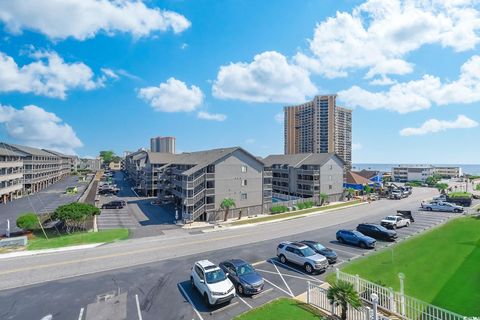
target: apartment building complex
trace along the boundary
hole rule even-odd
[[[460,177],[463,175],[462,168],[457,166],[435,166],[434,169],[435,174],[439,175],[443,177],[454,178]]]
[[[101,161],[100,159],[96,159],[80,158],[77,162],[77,170],[82,170],[97,171],[101,169]]]
[[[392,168],[392,176],[393,180],[398,182],[419,181],[425,181],[428,177],[433,176],[435,171],[433,166],[429,165],[400,165]]]
[[[34,193],[44,189],[60,180],[69,174],[74,166],[77,157],[62,154],[54,151],[47,150],[13,144],[0,143],[0,148],[4,149],[4,153],[11,152],[21,157],[22,161],[22,181],[23,179],[22,193]]]
[[[325,95],[321,96],[317,96],[311,101],[295,106],[288,106],[284,108],[284,154],[310,153],[337,153],[344,161],[347,168],[351,168],[352,154],[352,110],[340,107],[336,105],[336,95]]]
[[[150,152],[170,153],[174,154],[175,152],[176,145],[176,141],[175,137],[162,137],[158,136],[160,137],[155,137],[150,139]]]
[[[159,178],[158,183],[158,195],[160,200],[171,199],[181,210],[183,219],[191,221],[200,220],[213,220],[221,210],[221,202],[228,197],[234,200],[237,208],[246,208],[256,207],[259,212],[263,212],[263,205],[271,203],[272,192],[271,187],[271,176],[269,172],[264,172],[264,163],[240,147],[232,147],[172,155],[168,155],[161,153],[157,154],[157,162],[165,162],[167,163],[158,169]]]
[[[321,193],[328,194],[330,201],[337,201],[341,199],[343,195],[344,171],[345,162],[339,156],[334,153],[301,153],[299,154],[271,155],[263,159],[266,171],[271,171],[272,175],[272,184],[273,194],[282,199],[282,195],[306,198],[317,196]]]
[[[23,160],[24,154],[19,152],[14,151],[0,146],[0,203],[5,203],[13,200],[19,197],[21,197],[23,188]]]

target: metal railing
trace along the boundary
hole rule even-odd
[[[338,304],[332,305],[327,296],[327,290],[315,284],[308,282],[307,297],[307,303],[315,306],[333,315],[340,316],[341,312],[341,308]],[[372,320],[373,315],[370,308],[366,307],[362,307],[357,309],[350,307],[349,305],[347,313],[347,320]]]
[[[336,271],[337,279],[352,283],[362,299],[369,301],[368,300],[372,293],[378,294],[378,307],[388,312],[407,320],[415,320],[419,319],[426,320],[465,320],[467,317],[461,315],[406,295],[400,292],[396,292],[391,288],[387,288],[377,284],[361,278],[357,275],[352,275],[342,272],[337,269]]]

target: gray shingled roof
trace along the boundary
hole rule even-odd
[[[13,144],[4,144],[4,146],[7,146],[7,149],[11,149],[9,147],[16,149],[29,155],[41,156],[52,157],[52,154],[48,152],[41,149],[25,146]]]
[[[42,150],[60,157],[66,157],[70,158],[75,156],[69,155],[68,155],[61,153],[57,151],[46,149],[42,149]]]
[[[25,156],[25,154],[19,152],[9,148],[4,148],[4,147],[0,145],[0,155],[5,156]]]
[[[178,154],[162,153],[149,152],[149,158],[151,163],[170,165],[172,164],[187,165],[192,165],[193,167],[183,172],[184,175],[189,175],[209,165],[214,163],[219,160],[225,156],[229,155],[237,150],[241,150],[253,158],[262,163],[263,162],[243,149],[239,147],[229,147],[227,148],[222,148],[203,151],[191,152]]]
[[[322,165],[333,157],[337,157],[340,161],[345,162],[334,153],[303,153],[301,154],[272,155],[265,157],[263,161],[266,167],[270,167],[276,164],[281,165],[288,165],[297,168],[303,165]]]

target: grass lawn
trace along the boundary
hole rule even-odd
[[[127,239],[129,235],[128,229],[114,229],[110,230],[106,230],[97,232],[78,232],[70,234],[64,234],[60,235],[51,233],[52,234],[47,234],[50,239],[46,239],[41,231],[35,233],[35,238],[28,241],[27,249],[30,250],[49,249],[75,245],[109,242]]]
[[[447,195],[451,198],[467,198],[472,196],[472,194],[467,192],[459,191],[461,192],[452,192]]]
[[[480,316],[480,219],[473,217],[455,219],[440,227],[375,254],[361,259],[355,260],[340,270],[350,274],[358,274],[363,278],[375,282],[379,282],[398,291],[399,287],[398,273],[402,272],[406,275],[405,284],[406,294],[465,316]]]
[[[258,308],[253,309],[234,318],[234,320],[279,320],[283,319],[294,320],[314,320],[324,319],[318,311],[314,308],[305,303],[293,299],[285,298],[280,298],[264,305]]]
[[[321,207],[316,207],[302,210],[298,210],[285,213],[276,214],[272,214],[268,216],[264,217],[254,218],[237,221],[231,223],[231,225],[241,225],[254,223],[270,221],[287,218],[303,215],[309,213],[315,212],[319,212],[331,209],[339,208],[355,204],[361,203],[363,200],[355,200],[344,203],[341,203],[333,205],[329,205]]]

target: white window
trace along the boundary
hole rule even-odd
[[[246,179],[242,179],[242,181],[241,185],[243,186],[247,186],[247,180]]]
[[[245,173],[246,171],[247,173],[247,166],[246,165],[242,165],[241,170],[241,172]]]
[[[329,180],[332,181],[332,177],[333,176],[329,175]]]
[[[241,193],[241,200],[246,200],[247,198],[247,193]]]

